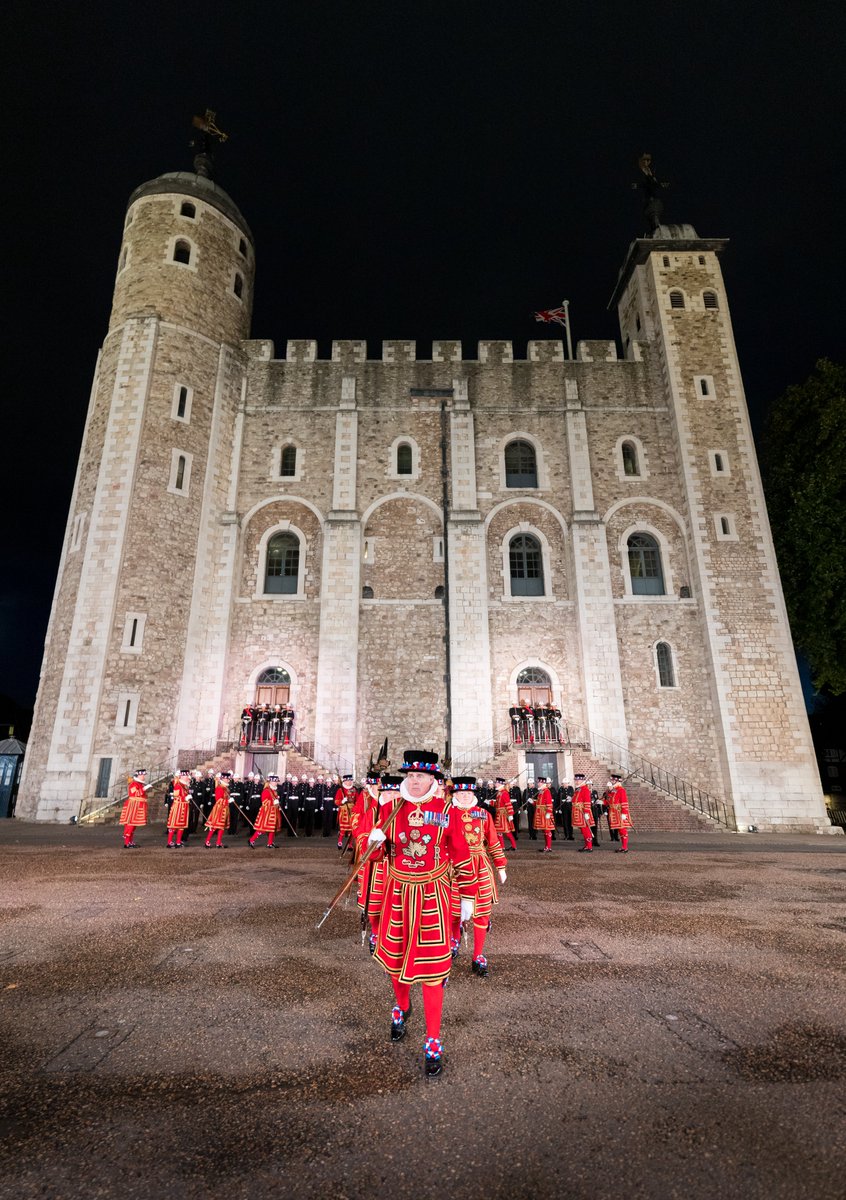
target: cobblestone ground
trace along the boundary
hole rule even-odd
[[[448,1060],[443,1080],[427,1084],[421,1076],[422,1005],[417,1003],[408,1039],[395,1047],[387,1041],[391,995],[386,977],[361,946],[357,911],[339,909],[317,933],[315,925],[344,876],[332,842],[317,839],[252,851],[230,836],[228,850],[163,850],[160,827],[139,831],[137,852],[121,850],[118,830],[44,827],[0,822],[0,1197],[31,1197],[364,1198],[440,1197],[719,1198],[843,1197],[846,1186],[846,909],[846,855],[842,838],[735,837],[713,833],[642,837],[625,857],[606,842],[592,855],[576,854],[576,844],[556,842],[551,857],[522,837],[488,942],[490,979],[472,978],[464,948],[447,987],[444,1032]]]

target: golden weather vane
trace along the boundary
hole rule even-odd
[[[219,128],[216,123],[216,113],[210,109],[206,109],[204,116],[200,117],[195,115],[192,119],[192,125],[206,134],[214,137],[222,143],[228,141],[228,135]]]

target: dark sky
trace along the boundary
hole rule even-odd
[[[373,354],[382,338],[415,338],[422,358],[432,338],[462,338],[469,358],[482,338],[511,338],[520,357],[530,338],[548,336],[529,313],[570,298],[574,338],[614,337],[617,324],[605,308],[628,244],[643,231],[638,199],[629,189],[638,152],[651,149],[660,175],[671,182],[666,219],[693,223],[701,235],[731,238],[724,266],[742,369],[756,429],[773,399],[807,375],[818,357],[844,358],[843,69],[846,20],[842,3],[700,0],[545,3],[423,0],[216,4],[194,0],[40,5],[4,5],[3,36],[7,285],[4,328],[3,585],[0,600],[0,692],[32,704],[95,359],[106,329],[126,201],[136,185],[165,171],[190,168],[190,116],[211,106],[231,140],[218,156],[216,177],[237,202],[256,236],[258,273],[253,335],[273,338],[281,355],[287,338],[317,338],[324,357],[332,338],[368,337]]]

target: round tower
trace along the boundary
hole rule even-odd
[[[20,815],[60,820],[100,804],[138,764],[153,770],[174,764],[181,748],[177,731],[212,727],[182,709],[189,672],[223,674],[208,613],[221,610],[217,588],[233,531],[225,527],[230,494],[244,370],[240,343],[249,336],[255,263],[253,238],[245,220],[225,190],[202,173],[170,172],[142,185],[130,196],[121,243],[109,329],[98,359],[46,643],[32,736],[21,790]],[[214,700],[215,681],[199,678],[199,693]]]

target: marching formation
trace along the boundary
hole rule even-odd
[[[481,783],[474,776],[445,777],[433,752],[407,749],[397,775],[368,774],[360,788],[351,776],[280,780],[274,773],[264,779],[252,772],[244,782],[227,770],[217,773],[182,770],[172,780],[167,793],[167,848],[182,848],[202,819],[206,848],[224,848],[223,836],[243,822],[251,829],[246,845],[254,850],[264,836],[270,849],[285,824],[289,836],[298,837],[297,824],[308,837],[316,831],[318,810],[324,837],[337,831],[339,848],[353,852],[353,871],[324,914],[318,928],[355,882],[362,925],[362,939],[389,977],[394,995],[388,1035],[394,1044],[404,1040],[412,1017],[412,986],[421,985],[424,1033],[423,1054],[425,1078],[434,1080],[443,1072],[444,1051],[441,1033],[444,989],[460,949],[462,926],[472,930],[471,974],[485,980],[490,973],[485,948],[500,887],[507,881],[506,839],[509,853],[517,850],[515,836],[523,807],[530,812],[530,836],[544,835],[538,853],[549,854],[557,828],[556,811],[569,809],[564,838],[572,841],[575,828],[583,834],[581,852],[592,852],[598,841],[600,816],[607,817],[610,835],[620,842],[618,853],[627,853],[631,825],[628,798],[619,775],[612,775],[601,800],[581,773],[575,775],[575,787],[556,795],[543,777],[525,794],[502,778]],[[146,771],[138,770],[132,778],[121,815],[125,848],[135,848],[134,831],[148,822]]]

